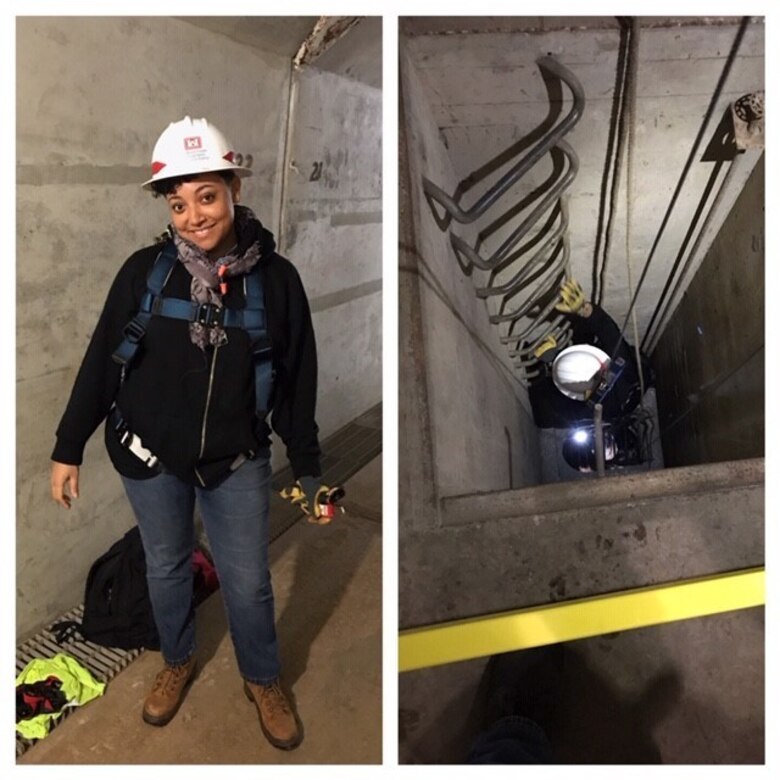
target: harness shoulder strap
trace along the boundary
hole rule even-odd
[[[147,279],[148,292],[152,292],[155,295],[160,295],[171,274],[172,270],[178,259],[178,254],[175,245],[173,241],[167,241],[163,246],[151,270]]]
[[[265,417],[270,409],[270,400],[274,374],[272,364],[271,340],[268,334],[264,289],[260,264],[258,262],[245,278],[245,321],[244,326],[249,336],[254,359],[256,412],[261,418]]]
[[[155,298],[160,295],[169,277],[177,258],[177,251],[172,240],[163,245],[147,278],[147,290],[142,298],[138,313],[130,321],[123,330],[123,339],[112,355],[113,360],[123,366],[123,375],[136,356],[141,341],[145,335],[149,323],[154,313],[152,310]]]

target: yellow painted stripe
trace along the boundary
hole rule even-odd
[[[399,637],[399,670],[403,672],[506,652],[607,634],[762,605],[765,601],[764,567],[751,569],[602,595],[577,600],[460,620],[402,631]]]

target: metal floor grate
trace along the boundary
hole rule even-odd
[[[323,482],[330,485],[342,484],[382,452],[382,407],[380,403],[324,440],[321,445],[322,455]],[[98,681],[107,683],[144,651],[140,649],[127,651],[116,648],[108,648],[85,641],[68,640],[59,645],[50,631],[46,629],[17,647],[15,677],[35,658],[50,658],[60,652],[66,652],[89,670]],[[288,467],[273,475],[272,486],[270,538],[272,542],[302,519],[300,511],[281,499],[276,491],[292,482],[292,471]],[[83,616],[83,603],[50,623],[72,620],[80,623]],[[39,740],[29,740],[16,734],[16,757],[20,757]],[[77,708],[66,708],[61,718],[51,724],[52,730]]]

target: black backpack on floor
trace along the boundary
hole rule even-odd
[[[134,526],[103,555],[95,561],[89,571],[85,590],[84,611],[81,630],[87,640],[105,646],[132,649],[142,647],[155,650],[159,649],[159,637],[154,619],[147,585],[145,556],[138,526]]]
[[[59,623],[51,627],[59,643],[68,637],[77,629],[87,641],[104,646],[128,650],[139,648],[159,650],[159,637],[154,619],[147,586],[145,556],[138,527],[134,526],[124,537],[115,543],[91,565],[86,582],[83,619],[81,625],[71,622]]]

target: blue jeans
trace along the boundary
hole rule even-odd
[[[552,748],[545,733],[537,723],[525,717],[509,715],[497,721],[488,729],[477,737],[466,762],[471,764],[553,764]]]
[[[253,683],[267,684],[279,678],[279,665],[274,616],[274,604],[268,560],[268,521],[271,469],[267,457],[246,462],[218,486],[208,489],[193,486],[166,472],[146,480],[121,479],[137,519],[145,551],[150,598],[160,638],[161,652],[167,664],[176,665],[186,662],[195,652],[192,555],[194,546],[194,506],[197,499],[220,584],[239,670],[243,678]]]

